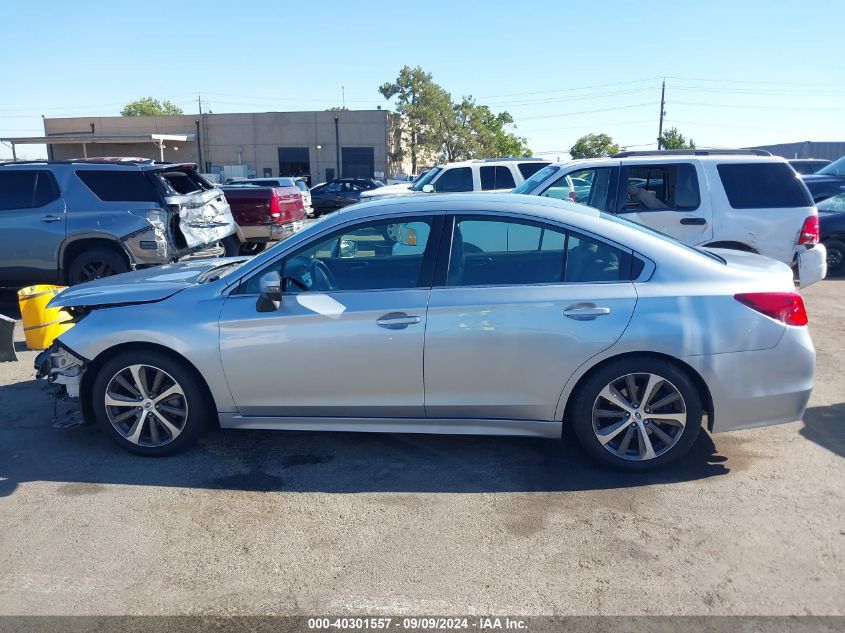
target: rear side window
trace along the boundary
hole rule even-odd
[[[480,169],[481,190],[508,189],[513,189],[515,186],[513,176],[508,168],[504,166],[482,166]]]
[[[58,188],[52,175],[49,171],[40,170],[10,171],[0,172],[0,210],[6,210],[36,208],[43,206],[59,197]]]
[[[518,168],[524,179],[528,179],[536,173],[541,169],[550,164],[543,162],[527,162],[525,163],[519,163]]]
[[[739,209],[808,207],[813,205],[811,198],[796,173],[787,163],[728,163],[718,165],[717,168],[731,207]]]
[[[77,170],[76,174],[82,181],[100,200],[110,202],[160,202],[152,184],[141,171],[133,170],[118,171],[106,170]]]
[[[166,195],[180,194],[184,195],[201,192],[212,188],[212,185],[206,181],[195,172],[191,170],[168,170],[155,173],[165,187]]]
[[[601,241],[570,231],[567,244],[565,280],[569,282],[578,282],[583,283],[626,280],[630,278],[630,264],[626,253]]]
[[[473,191],[473,181],[471,168],[467,167],[447,169],[434,184],[434,187],[437,192],[464,192]]]

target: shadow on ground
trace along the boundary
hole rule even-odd
[[[804,426],[800,431],[801,435],[840,456],[845,458],[845,402],[833,405],[813,407],[807,409],[803,418]]]
[[[502,492],[573,491],[622,488],[696,480],[728,473],[727,457],[718,454],[709,435],[703,432],[682,464],[651,474],[634,475],[605,470],[588,461],[572,438],[564,441],[531,438],[389,434],[246,431],[223,430],[210,432],[201,439],[198,446],[178,456],[156,459],[137,457],[121,450],[92,426],[63,430],[52,428],[52,408],[43,383],[33,380],[0,388],[0,406],[6,413],[0,421],[0,496],[12,494],[19,484],[34,481],[141,485],[229,490],[344,493],[365,492]]]

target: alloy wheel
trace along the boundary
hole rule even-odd
[[[135,445],[153,447],[162,446],[175,440],[183,431],[188,417],[188,405],[183,389],[171,375],[161,369],[149,365],[137,364],[123,368],[112,377],[105,390],[104,405],[109,421],[118,433]]]
[[[113,275],[115,272],[110,263],[102,260],[90,260],[81,267],[78,276],[77,283],[82,283]]]
[[[614,455],[627,460],[642,461],[653,459],[669,451],[680,439],[686,424],[686,404],[678,388],[668,380],[658,375],[649,373],[633,373],[616,378],[603,388],[594,402],[592,413],[592,426],[596,437],[604,448]]]

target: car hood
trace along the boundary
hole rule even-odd
[[[196,285],[198,276],[211,269],[227,263],[244,261],[248,258],[236,257],[191,261],[149,268],[104,278],[65,289],[51,300],[48,307],[94,307],[145,303],[163,300],[190,286]]]

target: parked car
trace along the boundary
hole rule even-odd
[[[845,192],[818,202],[817,206],[819,215],[821,242],[827,247],[827,260],[828,276],[837,277],[845,274]]]
[[[221,187],[231,208],[232,213],[245,239],[237,254],[253,255],[264,250],[269,242],[280,240],[301,229],[304,224],[305,214],[301,193],[298,187],[289,179],[289,186],[264,186],[238,183]]]
[[[357,178],[341,178],[315,186],[311,190],[312,205],[314,209],[314,215],[318,216],[335,211],[346,206],[357,203],[362,193],[384,187],[384,183],[375,179]]]
[[[555,198],[567,198],[663,232],[689,245],[734,249],[758,253],[785,263],[797,269],[801,285],[807,286],[823,278],[826,272],[826,248],[820,244],[817,212],[802,181],[783,158],[750,150],[671,150],[656,152],[624,152],[608,158],[579,160],[549,165],[515,189],[515,193]]]
[[[406,192],[417,182],[426,176],[428,170],[420,173],[412,182],[404,182],[391,184],[389,180],[387,185],[376,190],[371,190],[363,192],[361,200],[371,200],[379,198],[392,197],[395,195],[402,195]]]
[[[164,264],[221,242],[235,248],[242,240],[222,191],[201,177],[193,165],[158,163],[144,159],[86,159],[66,161],[6,163],[0,166],[0,285],[21,286],[36,283],[75,284],[138,268]]]
[[[823,159],[788,159],[789,163],[798,174],[803,175],[807,175],[816,173],[821,169],[832,163],[832,161]]]
[[[804,182],[808,188],[815,202],[818,202],[841,193],[845,190],[845,156],[844,156],[823,168],[814,174],[802,176]]]
[[[293,186],[298,188],[301,196],[305,215],[311,217],[314,213],[312,206],[311,197],[306,178],[302,177],[280,177],[278,178],[253,178],[234,181],[232,185],[250,185],[276,187],[284,188]]]
[[[188,447],[209,423],[231,428],[519,435],[559,438],[564,424],[570,425],[587,452],[603,463],[626,470],[645,470],[682,457],[694,443],[704,420],[712,433],[800,420],[812,390],[815,355],[803,302],[787,265],[748,252],[692,249],[665,235],[572,202],[506,194],[471,194],[390,199],[348,208],[311,225],[254,258],[176,264],[153,271],[142,271],[65,290],[50,305],[71,310],[78,322],[35,360],[39,375],[81,400],[85,413],[124,449],[143,455],[163,455]]]
[[[366,192],[361,195],[362,202],[385,198],[433,193],[503,190],[510,190],[548,164],[547,160],[528,158],[497,158],[449,163],[435,167],[428,172],[409,187],[397,186]]]

